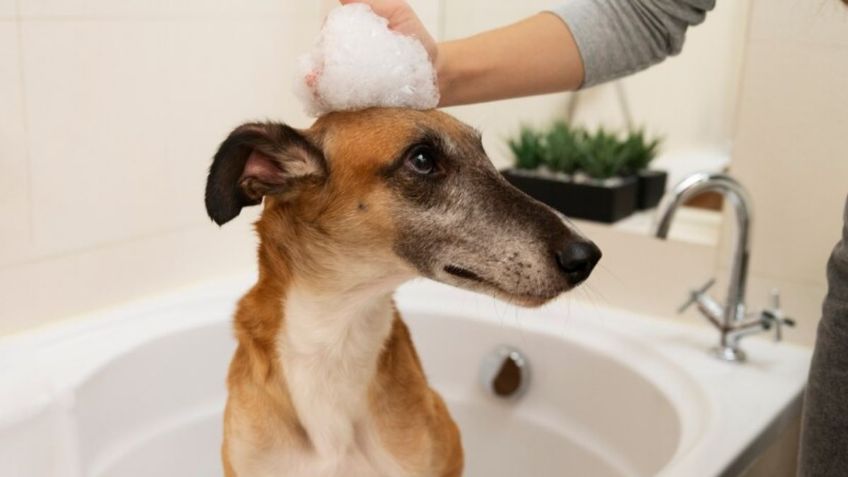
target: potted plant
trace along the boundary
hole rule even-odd
[[[517,138],[510,140],[509,144],[516,160],[516,168],[503,171],[504,176],[514,185],[529,195],[549,205],[571,217],[611,223],[629,215],[635,210],[637,181],[634,177],[627,177],[621,143],[617,137],[601,129],[592,134],[563,122],[558,122],[542,133],[523,127]]]
[[[547,137],[541,133],[526,126],[522,126],[517,137],[507,140],[515,160],[515,167],[501,172],[505,178],[512,184],[529,195],[559,210],[564,206],[565,197],[563,193],[563,184],[571,180],[566,176],[558,173],[550,167],[550,154],[545,145]]]
[[[579,169],[581,158],[584,152],[581,145],[585,138],[586,134],[582,129],[571,128],[565,121],[555,121],[543,137],[543,149],[542,158],[548,169],[564,174],[570,179]]]
[[[637,209],[642,210],[649,209],[657,206],[665,192],[667,180],[667,172],[648,168],[656,156],[660,143],[660,139],[647,140],[643,131],[640,130],[629,134],[621,144],[622,152],[624,156],[625,168],[628,173],[637,177],[638,184]]]
[[[527,126],[522,126],[519,133],[518,138],[507,141],[515,159],[515,168],[522,171],[534,171],[541,167],[545,163],[544,148],[541,134]]]
[[[601,128],[592,134],[584,134],[580,147],[582,152],[578,157],[578,171],[569,192],[569,209],[566,215],[606,223],[613,223],[632,214],[635,210],[638,185],[638,181],[625,173],[625,157],[622,153],[620,140],[613,134],[607,132]]]

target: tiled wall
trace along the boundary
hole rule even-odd
[[[784,307],[798,322],[799,328],[788,333],[791,341],[812,345],[826,289],[825,263],[840,236],[843,210],[848,194],[848,7],[840,1],[801,2],[793,0],[755,0],[752,11],[750,34],[741,90],[732,172],[749,188],[755,207],[752,247],[750,297],[755,304],[764,305],[767,292],[774,287],[781,288]]]
[[[324,13],[335,1],[253,0],[191,0],[169,1],[101,0],[0,0],[0,335],[254,266],[254,238],[250,225],[255,209],[219,230],[206,219],[202,198],[206,168],[217,144],[232,127],[245,120],[271,118],[302,126],[308,124],[289,89],[295,55],[309,48]],[[748,1],[721,2],[706,24],[691,30],[685,53],[663,65],[625,81],[636,120],[669,137],[669,147],[724,147],[730,135],[733,97]],[[607,251],[606,267],[592,288],[608,302],[656,313],[671,311],[685,289],[713,259],[713,250],[681,244],[664,244],[599,228],[594,233]],[[411,2],[429,27],[444,38],[453,38],[511,22],[558,3],[554,0],[487,2],[480,0],[416,0]],[[486,145],[498,166],[509,160],[502,140],[522,122],[541,123],[564,112],[567,94],[451,109],[453,113],[484,130]],[[585,94],[579,118],[589,122],[621,123],[611,89],[601,86]],[[682,275],[674,266],[656,267],[656,257],[692,265]],[[662,275],[646,284],[644,277],[646,267]]]
[[[0,221],[0,333],[8,332],[251,266],[254,260],[249,215],[218,231],[206,218],[202,200],[206,168],[217,144],[232,127],[247,119],[276,118],[303,124],[304,119],[290,93],[290,66],[295,55],[307,48],[320,21],[319,6],[313,2],[255,1],[182,1],[2,0],[0,4]]]

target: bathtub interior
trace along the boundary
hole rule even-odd
[[[582,475],[605,477],[653,475],[674,455],[680,435],[680,422],[673,403],[653,384],[610,355],[559,337],[492,321],[473,320],[458,314],[403,311],[431,383],[445,398],[462,431],[467,460],[466,475],[472,477]],[[33,456],[32,464],[44,468],[33,474],[31,465],[18,475],[117,477],[152,476],[221,475],[219,457],[225,374],[234,346],[227,315],[222,313],[219,320],[165,334],[142,342],[99,367],[56,402],[32,416],[24,430],[32,435],[32,446],[19,442],[23,453],[38,449],[42,457]],[[487,395],[478,381],[478,367],[484,355],[500,344],[510,344],[524,351],[532,366],[532,382],[526,395],[516,401],[506,401]],[[53,443],[34,442],[46,435],[52,435]],[[55,458],[46,459],[43,452],[51,450]]]
[[[463,434],[468,476],[508,476],[523,475],[556,476],[564,475],[623,476],[655,475],[672,457],[678,446],[681,434],[679,415],[672,401],[653,383],[613,356],[570,339],[521,327],[516,322],[460,319],[450,314],[407,314],[407,320],[431,384],[444,396]],[[531,382],[526,394],[516,401],[497,398],[485,391],[479,380],[479,364],[487,354],[503,343],[523,351],[531,367]]]

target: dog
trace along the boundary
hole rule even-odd
[[[265,203],[255,227],[260,239],[258,281],[238,304],[234,322],[238,345],[229,370],[222,457],[226,477],[337,477],[381,476],[459,477],[463,471],[461,436],[441,397],[429,387],[409,333],[392,300],[394,289],[411,278],[424,277],[490,295],[525,306],[538,306],[585,281],[602,254],[596,245],[578,233],[561,215],[509,185],[488,160],[478,132],[442,111],[376,108],[355,112],[334,112],[321,117],[307,130],[298,130],[280,123],[249,123],[236,128],[220,146],[208,173],[205,202],[209,216],[220,226],[236,217],[243,207]]]

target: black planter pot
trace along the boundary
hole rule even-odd
[[[607,182],[580,182],[541,175],[534,173],[509,169],[502,171],[503,176],[513,185],[532,197],[545,203],[569,217],[605,223],[613,223],[632,214],[636,209],[638,186],[637,177],[626,177]]]
[[[667,181],[667,172],[658,170],[644,170],[637,173],[638,184],[637,209],[642,210],[650,209],[657,206],[664,195]]]

